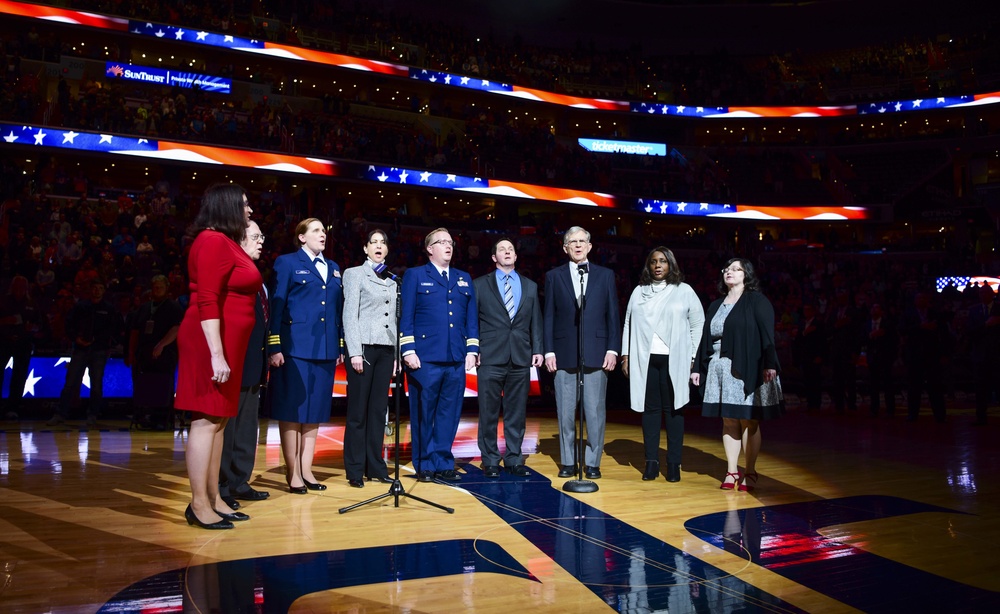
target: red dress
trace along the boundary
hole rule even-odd
[[[176,409],[194,411],[215,416],[232,417],[237,414],[243,367],[249,336],[255,321],[254,307],[257,295],[262,286],[262,277],[251,259],[236,242],[216,231],[203,229],[196,238],[190,250],[188,262],[190,301],[178,334],[179,376],[174,405]],[[225,358],[232,372],[227,382],[219,384],[212,381],[213,372],[208,344],[201,325],[202,320],[219,319]]]

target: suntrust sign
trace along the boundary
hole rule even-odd
[[[578,142],[580,146],[589,151],[597,153],[619,153],[637,155],[642,155],[665,156],[667,153],[665,144],[626,141],[618,140],[603,140],[584,138],[578,138]]]
[[[229,94],[231,90],[231,80],[226,78],[145,66],[125,65],[115,62],[106,62],[106,77],[115,78],[181,88],[196,88],[216,93]]]

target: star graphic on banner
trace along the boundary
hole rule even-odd
[[[5,365],[4,370],[11,369],[13,368],[13,357],[12,355],[9,359],[7,364]]]
[[[681,106],[677,106],[677,113],[679,114],[683,114],[686,107],[682,105]]]
[[[700,205],[699,210],[701,211],[708,210],[708,203],[700,203]]]
[[[405,170],[403,170],[400,175],[399,177],[400,181],[401,184],[405,184],[406,180],[409,175],[407,174]]]
[[[35,145],[42,145],[43,139],[49,134],[44,133],[41,128],[37,133],[33,135],[34,137]]]
[[[420,182],[427,182],[432,174],[431,172],[426,172],[420,173]]]
[[[488,87],[490,86],[490,82],[487,80],[482,80],[481,85],[483,87]]]
[[[723,205],[724,209],[731,209],[731,205],[727,204],[725,204]]]
[[[79,134],[74,132],[71,130],[64,133],[63,136],[63,144],[67,143],[74,144],[74,140]]]
[[[651,205],[647,205],[645,208],[645,210],[647,213],[651,213],[652,209],[652,207]]]
[[[165,36],[165,32],[161,29],[155,33],[155,35],[156,37],[161,38],[164,36]]]
[[[469,77],[465,76],[461,77],[460,85],[464,85],[468,84],[469,81]]]
[[[422,69],[421,71],[421,75],[422,74],[426,75],[428,71],[426,69]]]
[[[648,109],[648,113],[651,114],[655,113],[655,108],[651,107]],[[664,113],[666,113],[666,109],[664,107]]]
[[[53,367],[57,367],[62,364],[67,364],[71,362],[69,357],[59,357]]]
[[[917,99],[913,101],[912,106],[913,108],[917,108],[920,107],[920,106],[923,101],[922,99]]]
[[[436,83],[437,81],[436,77],[434,76],[432,76],[428,78],[428,81],[432,83]]]
[[[899,112],[901,110],[902,104],[903,103],[897,102],[896,102],[894,106],[895,111]]]
[[[380,182],[385,182],[388,178],[388,177],[383,170],[382,174],[376,177]]]
[[[683,202],[681,202],[677,204],[677,208],[679,212],[683,212],[685,209],[687,205],[687,203]]]
[[[702,107],[696,107],[696,113],[701,114],[705,113],[704,112],[704,108]]]
[[[35,377],[33,368],[29,373],[24,385],[24,391],[23,396],[27,396],[29,393],[32,397],[36,396],[35,389],[35,384],[39,382],[43,378],[39,377]]]
[[[153,24],[151,22],[147,22],[145,27],[149,29],[153,28]]]
[[[178,29],[175,33],[175,40],[182,40],[185,32],[183,29]]]
[[[85,386],[89,389],[91,389],[91,379],[90,377],[89,366],[84,372],[82,383]]]
[[[880,114],[885,113],[887,109],[883,106],[878,109],[878,111]]]
[[[132,31],[131,32],[135,34],[142,34],[142,30],[138,28]]]
[[[946,102],[944,97],[939,97],[936,102],[939,104],[945,104],[945,102]]]
[[[234,43],[234,39],[232,35],[225,35],[224,38],[224,42],[229,43]]]
[[[449,75],[446,75],[444,80],[445,84],[446,84],[450,85],[451,77],[450,73]]]
[[[375,169],[374,165],[369,165],[368,170],[369,172],[373,172]]]
[[[668,207],[667,203],[663,203],[660,207],[660,213],[662,214],[666,214],[667,212]]]
[[[474,182],[482,182],[482,179],[478,177],[475,177],[474,180]]]
[[[139,138],[137,142],[139,144],[146,144],[148,143],[148,139],[143,138]]]
[[[448,174],[447,176],[446,174],[446,182],[456,182],[456,175],[452,174]]]
[[[102,134],[100,136],[99,144],[105,144],[103,143],[111,144],[112,140],[112,135],[108,135]]]
[[[199,41],[203,41],[205,40],[208,33],[209,32],[201,31],[196,34],[196,40]]]
[[[13,133],[12,129],[11,131],[8,135],[3,137],[4,140],[8,143],[12,143],[18,139],[19,137],[13,134]]]

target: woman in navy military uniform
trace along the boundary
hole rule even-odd
[[[268,342],[271,370],[272,418],[278,420],[283,455],[285,460],[289,490],[295,494],[304,494],[309,490],[325,490],[326,486],[317,482],[312,469],[319,423],[329,421],[336,364],[342,362],[343,341],[342,324],[343,288],[339,266],[323,257],[327,235],[323,223],[315,218],[308,218],[297,224],[296,233],[301,250],[278,257],[274,264],[275,287],[270,300],[270,334]]]

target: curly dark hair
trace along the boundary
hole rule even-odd
[[[744,285],[745,291],[755,291],[759,290],[759,280],[755,273],[755,269],[751,261],[741,258],[732,258],[726,262],[720,273],[720,277],[717,286],[720,294],[724,295],[728,293],[728,287],[725,283],[724,274],[725,269],[729,268],[734,263],[739,263],[745,274]]]
[[[651,285],[653,280],[650,271],[650,264],[654,254],[658,252],[664,255],[668,264],[668,271],[664,281],[668,284],[672,284],[677,285],[684,281],[685,277],[681,270],[674,254],[670,249],[663,246],[657,246],[650,251],[645,260],[643,269],[640,275],[639,285]]]
[[[231,183],[218,183],[207,188],[202,198],[201,205],[192,227],[195,234],[203,230],[211,228],[227,236],[236,242],[241,243],[246,235],[247,223],[245,213],[244,197],[247,193],[241,186]]]

